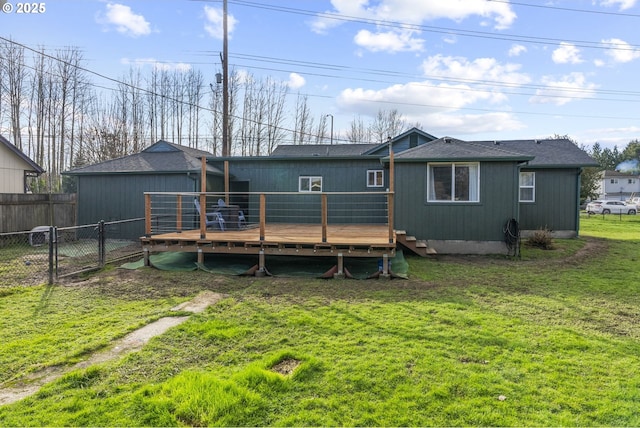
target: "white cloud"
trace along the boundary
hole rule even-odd
[[[637,0],[603,0],[600,4],[604,6],[614,6],[618,5],[619,6],[619,10],[624,10],[632,8],[636,3]]]
[[[122,58],[120,62],[126,65],[131,65],[142,68],[142,67],[149,66],[157,70],[172,71],[174,70],[184,72],[191,70],[192,66],[190,64],[184,63],[166,62],[160,61],[154,58],[137,58],[132,60],[128,58]]]
[[[447,19],[459,22],[467,18],[476,17],[486,20],[496,29],[505,29],[511,26],[516,19],[516,15],[508,2],[495,2],[483,0],[450,1],[436,0],[380,0],[376,2],[368,0],[332,0],[333,9],[318,16],[311,24],[312,30],[318,33],[325,33],[332,28],[342,24],[346,20],[331,19],[332,14],[351,17],[355,20],[369,20],[373,22],[401,22],[407,25],[402,31],[394,32],[380,28],[378,36],[387,40],[379,40],[375,45],[379,44],[390,46],[400,45],[405,50],[417,50],[416,44],[422,44],[421,40],[410,37],[411,43],[398,44],[399,39],[403,39],[397,35],[410,30],[416,35],[420,29],[411,26],[439,19]],[[356,41],[370,45],[374,45],[371,40],[375,34],[369,31],[361,30]],[[396,38],[392,44],[392,35]]]
[[[145,19],[143,15],[135,14],[128,5],[127,6],[115,3],[108,3],[104,12],[104,14],[99,14],[97,18],[98,22],[108,26],[115,26],[116,31],[123,34],[134,37],[151,34],[151,30],[150,23]]]
[[[223,12],[222,8],[216,8],[208,6],[204,6],[204,10],[206,22],[204,27],[206,32],[212,37],[217,39],[222,40],[224,36],[223,27]],[[229,36],[233,31],[238,22],[232,14],[227,14],[227,27]]]
[[[530,98],[530,102],[538,104],[554,104],[560,106],[568,103],[577,99],[582,99],[594,97],[594,91],[598,85],[588,82],[584,74],[579,72],[574,72],[557,79],[550,76],[543,76],[542,83],[545,87],[536,91],[536,95]]]
[[[527,48],[525,46],[517,44],[513,44],[515,45],[512,45],[508,52],[508,56],[513,57],[521,55],[523,53],[527,52]]]
[[[287,82],[287,86],[292,89],[298,89],[302,87],[306,84],[306,81],[303,76],[300,75],[296,73],[291,73],[289,76],[289,81]]]
[[[469,62],[468,58],[437,55],[430,57],[424,61],[421,67],[425,76],[430,77],[437,77],[445,79],[457,79],[487,86],[498,83],[498,86],[504,86],[504,84],[511,86],[517,86],[531,82],[529,75],[519,72],[521,65],[512,63],[502,64],[493,58],[479,58]]]
[[[410,31],[403,31],[399,32],[395,31],[372,33],[367,30],[360,30],[353,39],[357,45],[374,52],[381,51],[393,52],[406,51],[421,51],[423,48],[424,40],[411,37],[416,32]]]
[[[559,47],[553,51],[552,55],[552,59],[554,63],[559,64],[564,64],[568,63],[573,64],[577,64],[583,62],[580,56],[580,50],[570,43],[565,42],[561,42]]]
[[[494,112],[496,113],[474,114],[439,114],[428,115],[420,118],[420,122],[432,133],[439,135],[469,135],[483,133],[488,133],[493,134],[501,132],[519,130],[525,128],[524,124],[515,118],[513,114],[508,112]]]
[[[620,39],[614,38],[610,39],[602,40],[602,43],[609,48],[606,53],[614,62],[619,63],[626,63],[634,60],[640,58],[640,50],[633,47],[626,42]]]
[[[422,65],[426,80],[394,85],[380,89],[349,88],[342,91],[337,101],[340,107],[349,112],[373,117],[383,105],[396,105],[400,107],[407,122],[420,123],[439,133],[455,135],[466,133],[511,130],[520,129],[523,125],[509,113],[492,112],[477,114],[461,114],[461,110],[479,108],[488,103],[495,108],[509,99],[503,91],[504,87],[516,87],[530,82],[530,78],[519,71],[520,66],[516,64],[502,64],[492,58],[481,58],[471,61],[462,57],[449,57],[437,55],[425,60]]]

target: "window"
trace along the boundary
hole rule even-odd
[[[384,186],[384,182],[383,177],[384,177],[383,170],[368,170],[367,173],[367,187],[382,187]]]
[[[299,176],[299,192],[322,192],[322,176]]]
[[[618,184],[618,179],[611,179],[610,182],[612,184]]]
[[[628,179],[628,184],[635,184],[636,182],[636,180],[634,179],[630,179],[632,178]]]
[[[520,172],[519,181],[519,202],[535,202],[535,172]]]
[[[428,202],[479,202],[479,181],[480,169],[478,163],[438,163],[434,164],[428,164]]]

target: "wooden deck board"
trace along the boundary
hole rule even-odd
[[[356,248],[367,251],[373,251],[372,256],[381,252],[395,251],[395,237],[390,243],[388,225],[327,225],[327,242],[322,241],[322,225],[308,224],[270,224],[266,226],[264,240],[260,240],[260,229],[256,227],[240,230],[207,230],[206,237],[201,239],[200,230],[190,230],[179,232],[157,234],[141,239],[151,245],[155,251],[163,251],[159,246],[164,245],[173,248],[183,248],[187,246],[196,248],[213,247],[223,245],[229,247],[252,247],[256,250],[267,247],[307,247],[335,249],[345,248],[349,249]],[[208,248],[205,251],[217,251]]]

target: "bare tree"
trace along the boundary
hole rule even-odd
[[[329,138],[327,131],[327,114],[321,115],[317,126],[313,136],[313,144],[321,144],[326,142],[327,138]]]
[[[305,144],[311,141],[313,127],[313,120],[308,102],[308,98],[307,95],[302,95],[298,93],[295,110],[295,123],[293,135],[293,140],[294,144]]]
[[[371,142],[371,131],[369,127],[365,126],[361,116],[356,117],[350,123],[349,128],[346,133],[346,137],[349,142],[354,143],[366,143]]]
[[[186,98],[188,113],[188,144],[190,147],[199,148],[200,120],[200,103],[203,97],[204,77],[201,71],[190,69],[187,74],[186,79]]]
[[[22,105],[22,101],[24,94],[24,83],[27,76],[26,67],[24,61],[24,47],[11,43],[5,43],[0,46],[0,75],[2,75],[2,84],[0,87],[0,99],[4,91],[10,108],[10,125],[12,134],[13,142],[18,148],[22,150],[21,126]]]
[[[389,111],[380,109],[370,126],[371,133],[377,143],[384,143],[389,138],[400,134],[405,128],[406,122],[397,109],[389,110]]]
[[[278,142],[284,138],[285,132],[282,126],[284,119],[286,97],[288,93],[288,85],[283,82],[277,82],[276,80],[268,78],[265,86],[266,96],[266,110],[267,140],[267,154],[271,153],[277,145]]]

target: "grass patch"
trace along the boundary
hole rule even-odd
[[[581,239],[555,240],[553,251],[524,247],[521,260],[498,257],[409,257],[410,281],[336,281],[215,277],[197,272],[159,272],[152,270],[130,273],[129,284],[112,285],[114,276],[90,295],[91,308],[64,313],[84,300],[80,297],[96,286],[58,287],[51,295],[61,303],[41,312],[44,320],[59,319],[61,333],[84,327],[97,338],[102,335],[84,325],[107,323],[109,317],[98,309],[110,304],[114,326],[102,332],[116,336],[139,322],[159,315],[176,301],[203,289],[213,289],[231,296],[157,338],[142,349],[119,360],[72,372],[42,389],[38,394],[0,409],[0,426],[62,425],[67,426],[179,426],[184,425],[235,426],[400,426],[489,425],[512,426],[638,426],[640,419],[637,409],[640,401],[640,327],[637,322],[640,303],[638,288],[640,225],[635,216],[618,217],[582,217]],[[3,327],[18,303],[28,301],[33,316],[39,296],[30,289],[11,288],[0,295]],[[272,369],[284,360],[300,363],[289,375],[280,374]],[[140,312],[137,319],[117,320],[129,312]],[[68,355],[80,352],[80,342],[72,342]],[[21,344],[26,354],[35,347],[30,339]],[[70,359],[52,351],[51,361]],[[15,339],[22,334],[18,326],[9,335]],[[0,348],[4,359],[7,349],[3,341]]]

